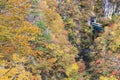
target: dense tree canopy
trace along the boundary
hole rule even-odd
[[[101,0],[16,0],[0,0],[0,80],[119,80],[120,78],[120,63],[119,65],[120,59],[120,24],[119,7],[118,5],[120,2],[116,0],[110,0],[109,4],[110,3],[117,6],[115,9],[117,11],[112,13],[111,19],[104,16],[104,10],[103,6],[105,3]],[[91,15],[97,18],[95,23],[91,25],[89,23]],[[93,27],[98,24],[94,29],[101,29],[105,31],[99,32],[101,31],[94,32]],[[94,35],[94,40],[92,39]]]

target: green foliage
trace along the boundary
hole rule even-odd
[[[38,0],[33,0],[33,2],[38,2]]]
[[[45,24],[45,23],[41,21],[37,21],[36,24],[41,30],[42,32],[43,33],[38,36],[38,38],[39,36],[42,41],[47,41],[47,42],[51,40],[50,32],[48,28]]]
[[[67,30],[71,29],[76,26],[75,25],[75,24],[73,20],[74,19],[66,19],[65,24],[66,22],[65,29]]]
[[[77,44],[77,42],[74,34],[71,30],[68,35],[68,37],[72,44],[76,46]]]
[[[42,31],[44,31],[48,28],[47,27],[43,21],[37,21],[36,24]]]
[[[48,53],[49,51],[46,47],[45,49],[45,45],[41,45],[35,49],[38,50]]]

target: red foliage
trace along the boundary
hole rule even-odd
[[[117,75],[118,73],[118,71],[112,71],[112,75]]]
[[[98,64],[102,64],[102,60],[97,60],[96,63]]]

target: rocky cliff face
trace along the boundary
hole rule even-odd
[[[117,2],[116,0],[115,6],[116,4],[116,8],[115,13],[119,15],[120,15],[120,0],[118,0]]]
[[[103,0],[103,6],[104,16],[110,19],[111,19],[111,18],[113,14],[118,15],[120,15],[120,1],[119,0],[113,1],[107,0]]]

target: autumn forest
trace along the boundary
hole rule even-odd
[[[120,0],[0,0],[0,80],[120,80]]]

